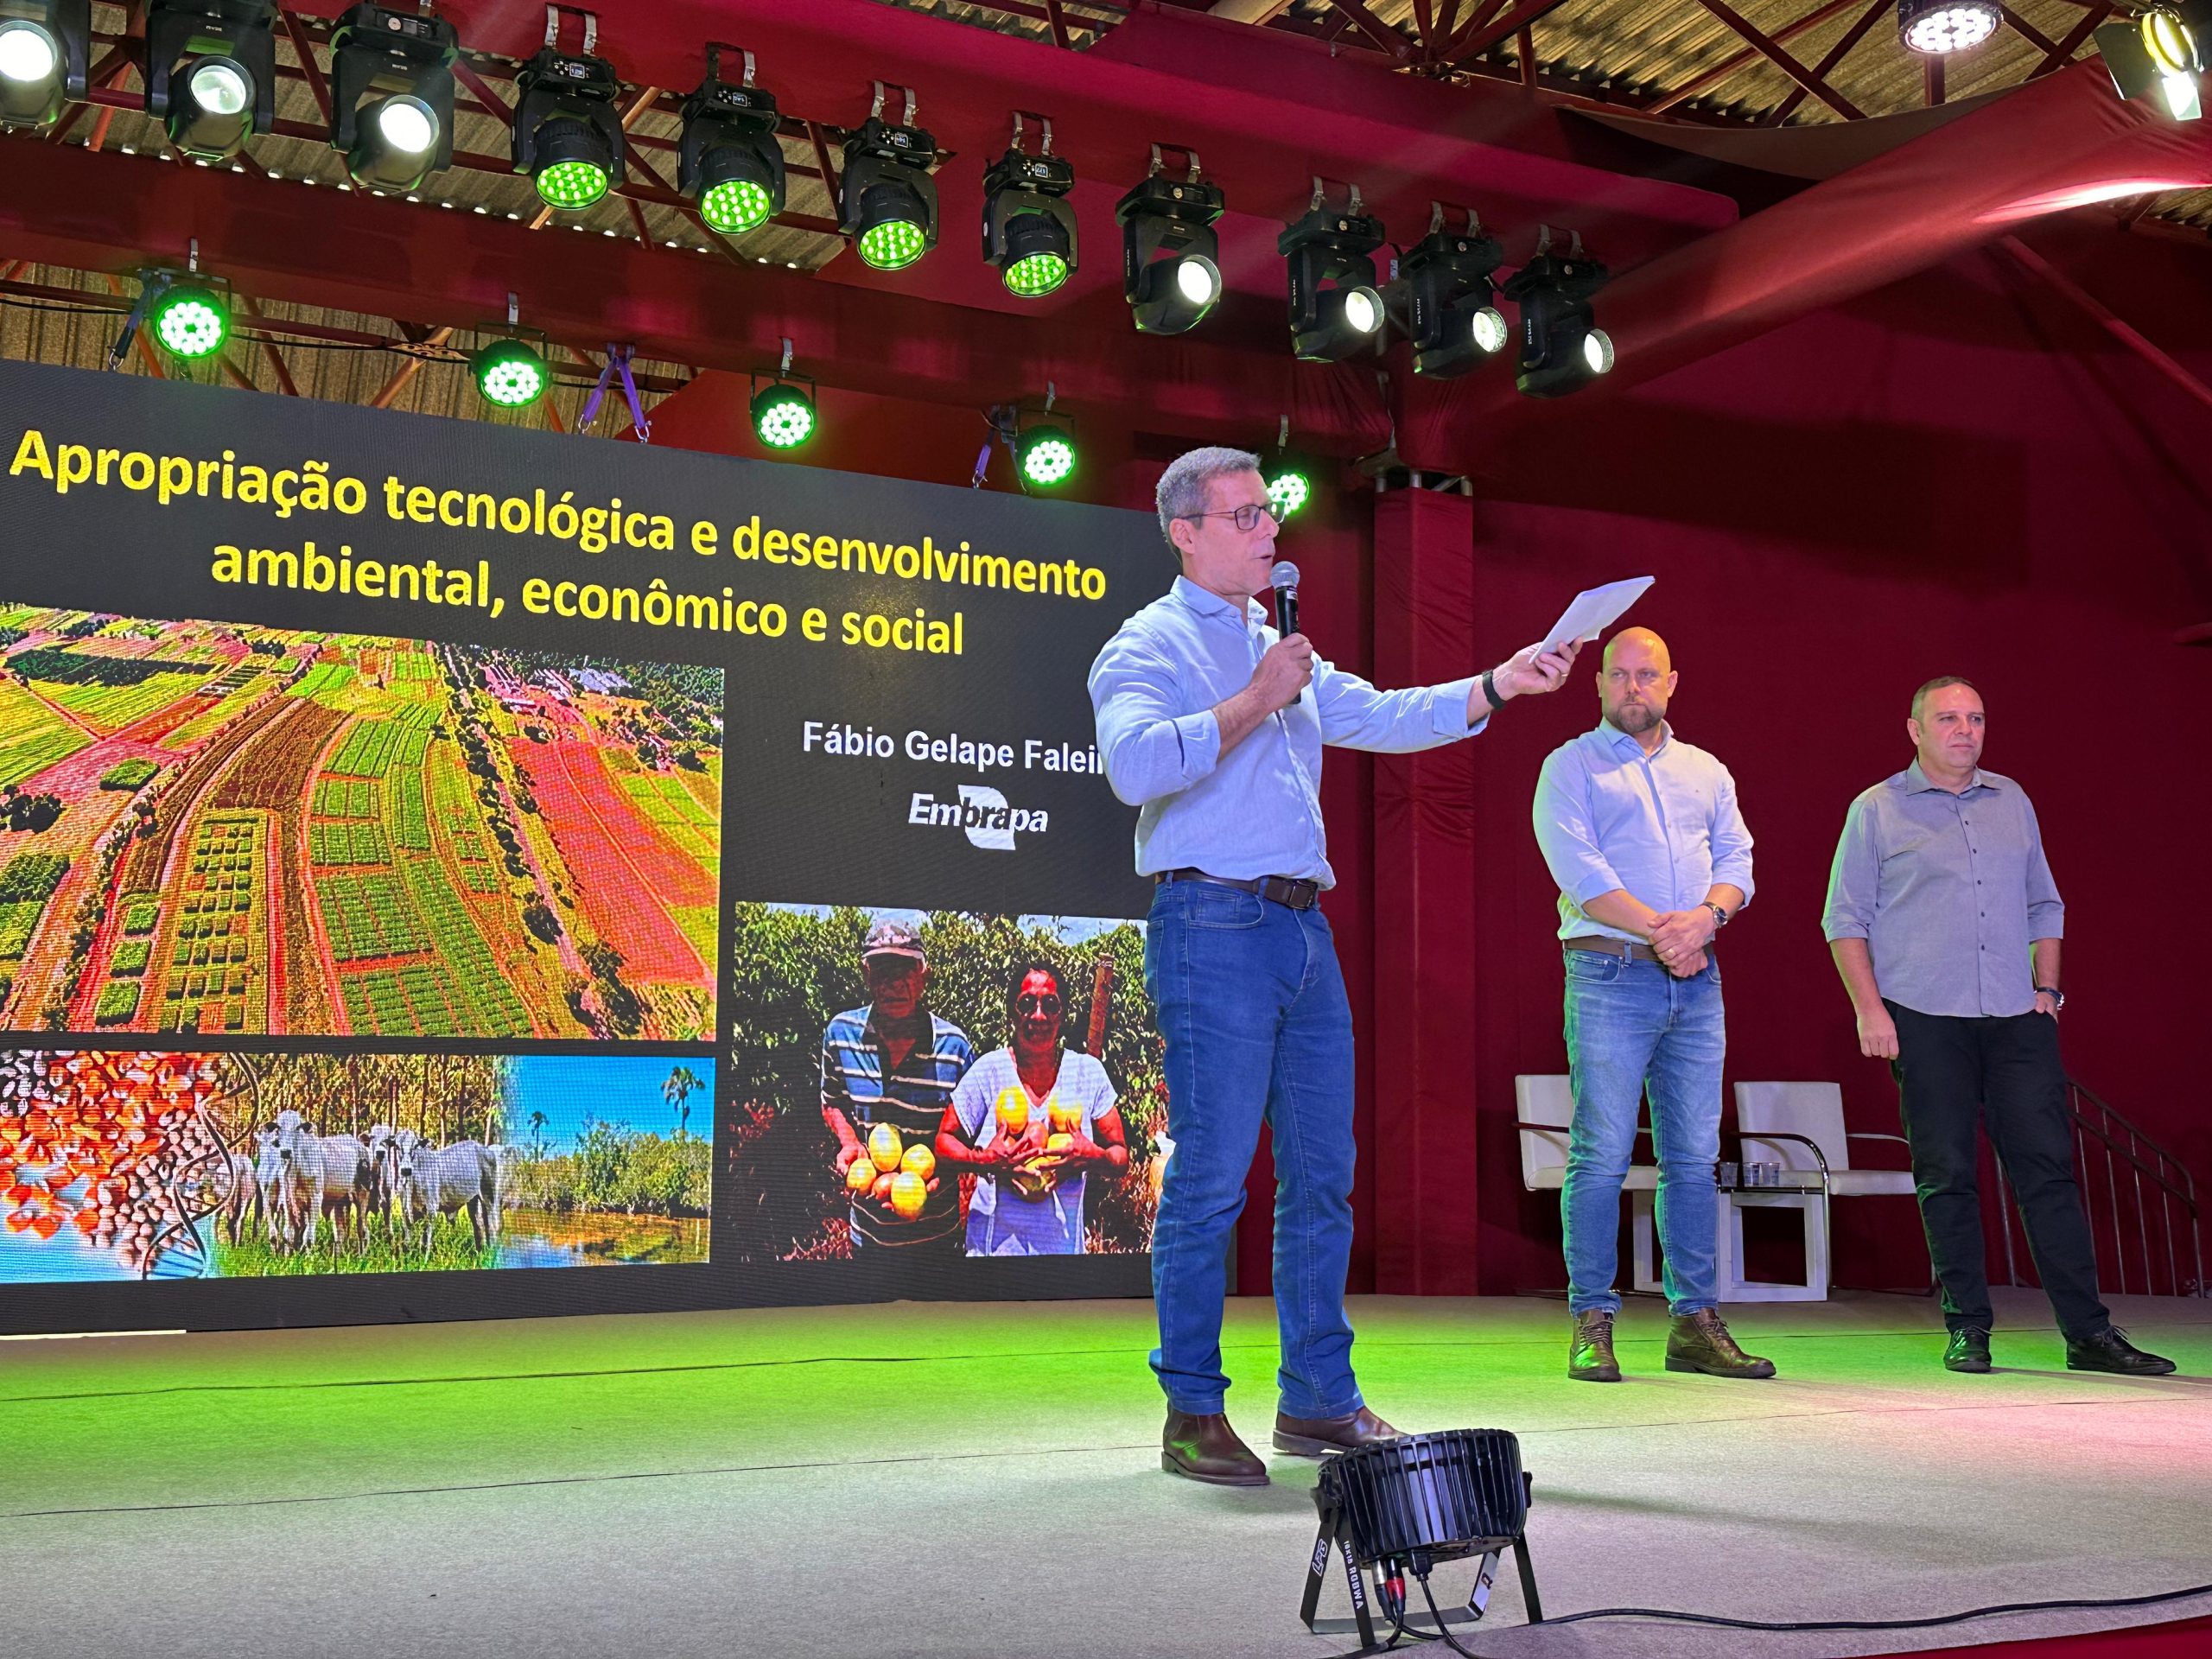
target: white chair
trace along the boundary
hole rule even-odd
[[[1524,1188],[1529,1192],[1560,1190],[1564,1183],[1574,1106],[1570,1077],[1564,1074],[1517,1075],[1515,1079],[1517,1123]],[[1654,1205],[1659,1173],[1656,1166],[1631,1165],[1623,1185],[1631,1195],[1633,1285],[1638,1291],[1656,1292],[1662,1289],[1654,1259]]]
[[[1828,1203],[1835,1198],[1875,1196],[1914,1196],[1916,1182],[1910,1170],[1853,1168],[1850,1160],[1850,1142],[1856,1141],[1908,1143],[1902,1135],[1846,1130],[1840,1084],[1824,1082],[1738,1082],[1734,1087],[1738,1135],[1744,1160],[1779,1163],[1793,1184],[1817,1190],[1821,1199],[1820,1239],[1825,1278]],[[1734,1217],[1734,1231],[1740,1252],[1741,1218]]]

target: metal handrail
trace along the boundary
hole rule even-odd
[[[2204,1274],[2201,1210],[2193,1175],[2181,1160],[2087,1086],[2068,1077],[2068,1109],[2073,1122],[2080,1188],[2096,1259],[2100,1292],[2204,1297],[2212,1294]],[[1999,1160],[1997,1191],[2009,1282],[2022,1285],[2012,1234],[2012,1205]],[[2183,1260],[2177,1255],[2177,1209],[2187,1230],[2187,1265],[2194,1277],[2183,1277]],[[2152,1250],[2152,1205],[2163,1245],[2163,1287]],[[2100,1219],[2094,1159],[2101,1153],[2105,1217]],[[2130,1262],[2129,1220],[2135,1234],[2134,1262]],[[2139,1282],[2131,1282],[2132,1267],[2139,1267]]]

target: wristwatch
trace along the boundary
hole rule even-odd
[[[2066,999],[2064,992],[2057,988],[2040,985],[2034,988],[2037,995],[2049,995],[2053,999],[2056,1011],[2063,1012]]]
[[[1507,700],[1497,691],[1494,683],[1494,670],[1486,670],[1480,677],[1480,683],[1484,698],[1493,711],[1502,711],[1506,705]]]
[[[1726,926],[1731,919],[1727,912],[1719,905],[1710,900],[1701,901],[1702,906],[1713,913],[1715,918],[1715,929],[1716,932]]]

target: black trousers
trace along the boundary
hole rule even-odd
[[[1892,1064],[1930,1257],[1942,1287],[1947,1325],[1953,1330],[1993,1324],[1978,1186],[1978,1128],[1983,1122],[2018,1201],[2035,1264],[2062,1331],[2072,1338],[2092,1335],[2110,1323],[2099,1295],[2092,1239],[2075,1173],[2074,1147],[2056,1020],[2035,1011],[2012,1017],[1932,1016],[1885,1001],[1897,1029],[1900,1055]]]

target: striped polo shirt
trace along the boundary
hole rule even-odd
[[[958,1027],[931,1014],[929,1046],[917,1042],[897,1069],[889,1071],[881,1037],[872,1024],[869,1007],[834,1014],[824,1031],[821,1072],[822,1102],[843,1112],[864,1141],[870,1127],[887,1122],[898,1129],[906,1146],[933,1144],[954,1088],[976,1058],[969,1039]],[[892,1248],[940,1241],[960,1228],[957,1181],[944,1178],[916,1220],[903,1222],[887,1205],[862,1195],[851,1198],[851,1225],[868,1244]]]

